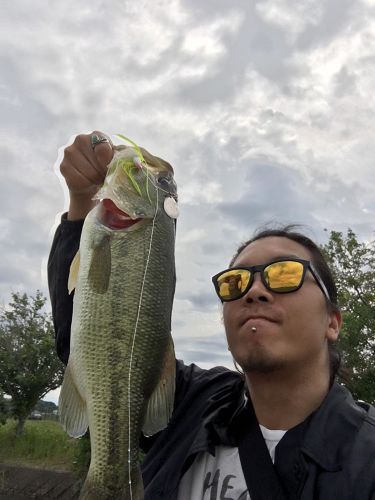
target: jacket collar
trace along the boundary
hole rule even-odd
[[[341,385],[334,383],[320,407],[310,416],[307,428],[303,438],[301,448],[303,453],[318,464],[322,468],[328,471],[335,471],[341,469],[346,454],[363,422],[367,417],[367,411],[356,404],[349,391]]]
[[[349,391],[338,383],[334,383],[320,407],[303,422],[286,433],[279,444],[281,455],[282,449],[293,442],[296,447],[300,448],[303,454],[327,471],[336,471],[341,469],[346,453],[365,419],[371,418],[365,409],[356,404]],[[191,452],[195,453],[206,450],[213,454],[215,445],[220,444],[236,446],[240,437],[239,430],[247,423],[244,419],[246,402],[245,395],[246,386],[244,380],[239,377],[235,384],[229,388],[225,387],[207,402],[207,408],[202,425],[194,441]]]
[[[196,453],[200,451],[208,451],[214,456],[214,450],[216,445],[224,444],[225,445],[236,446],[236,440],[232,430],[233,425],[245,407],[245,383],[243,378],[239,375],[236,381],[230,385],[224,386],[211,397],[207,402],[206,410],[202,417],[202,424],[191,448],[191,453]]]

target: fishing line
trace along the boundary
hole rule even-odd
[[[130,393],[131,381],[131,375],[133,355],[134,348],[140,314],[147,271],[148,269],[152,246],[155,223],[158,212],[158,196],[159,194],[158,189],[155,185],[156,189],[156,210],[152,222],[150,240],[144,274],[142,281],[139,301],[132,343],[130,354],[129,374],[128,381],[128,430],[129,428],[128,437],[128,468],[129,472],[128,481],[130,492],[130,500],[134,499],[133,498],[132,492],[131,469],[131,420],[130,416],[131,412]]]
[[[146,176],[150,183],[154,186],[156,190],[159,190],[163,192],[172,197],[175,197],[171,192],[165,189],[164,189],[156,184],[148,172],[149,171],[144,172],[144,170],[142,170],[141,173]]]

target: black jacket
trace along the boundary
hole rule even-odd
[[[289,499],[316,500],[375,500],[375,409],[369,405],[356,403],[346,389],[335,383],[320,407],[301,424],[288,431],[276,447],[275,466]],[[141,438],[141,445],[147,453],[142,466],[146,500],[166,500],[176,498],[180,478],[200,451],[212,451],[217,444],[237,445],[238,436],[238,423],[244,408],[245,383],[238,373],[219,367],[208,370],[203,370],[194,365],[187,366],[178,360],[177,365],[176,394],[174,411],[167,429],[152,438]],[[70,263],[78,247],[82,223],[63,220],[56,232],[48,263],[50,293],[56,334],[56,346],[59,357],[67,364],[69,354],[70,328],[72,309],[72,299],[67,292],[67,279]]]

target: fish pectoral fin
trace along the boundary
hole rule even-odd
[[[82,436],[86,433],[88,426],[88,422],[86,408],[86,404],[84,400],[81,396],[76,386],[72,376],[70,362],[68,362],[59,398],[58,406],[59,408],[60,420],[66,432],[72,437],[77,438]]]
[[[145,436],[150,436],[158,432],[167,426],[173,410],[175,391],[176,369],[176,362],[173,341],[170,335],[162,372],[157,385],[148,402],[144,425],[143,426],[143,432]]]
[[[75,288],[77,283],[80,264],[80,251],[78,250],[71,263],[68,281],[68,292],[70,295]]]
[[[92,253],[90,266],[88,274],[88,281],[92,289],[97,293],[104,294],[108,289],[111,271],[111,251],[109,238],[105,235],[100,241],[95,243],[92,248]]]

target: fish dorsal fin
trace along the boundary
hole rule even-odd
[[[164,361],[163,368],[159,381],[152,394],[148,402],[144,425],[143,426],[143,432],[145,436],[150,436],[165,428],[168,423],[172,413],[174,404],[176,369],[176,364],[175,355],[172,337],[170,336],[167,350]]]
[[[99,235],[97,239],[92,242],[92,248],[91,261],[88,276],[88,281],[92,289],[97,293],[104,294],[108,289],[111,271],[111,253],[110,240],[108,235]]]
[[[78,250],[71,263],[68,281],[68,292],[70,295],[75,288],[77,283],[80,264],[80,251]]]
[[[70,361],[69,360],[65,373],[58,404],[60,420],[66,432],[72,437],[77,438],[81,437],[86,433],[88,426],[88,422],[85,402],[81,396],[74,382],[72,374]]]

